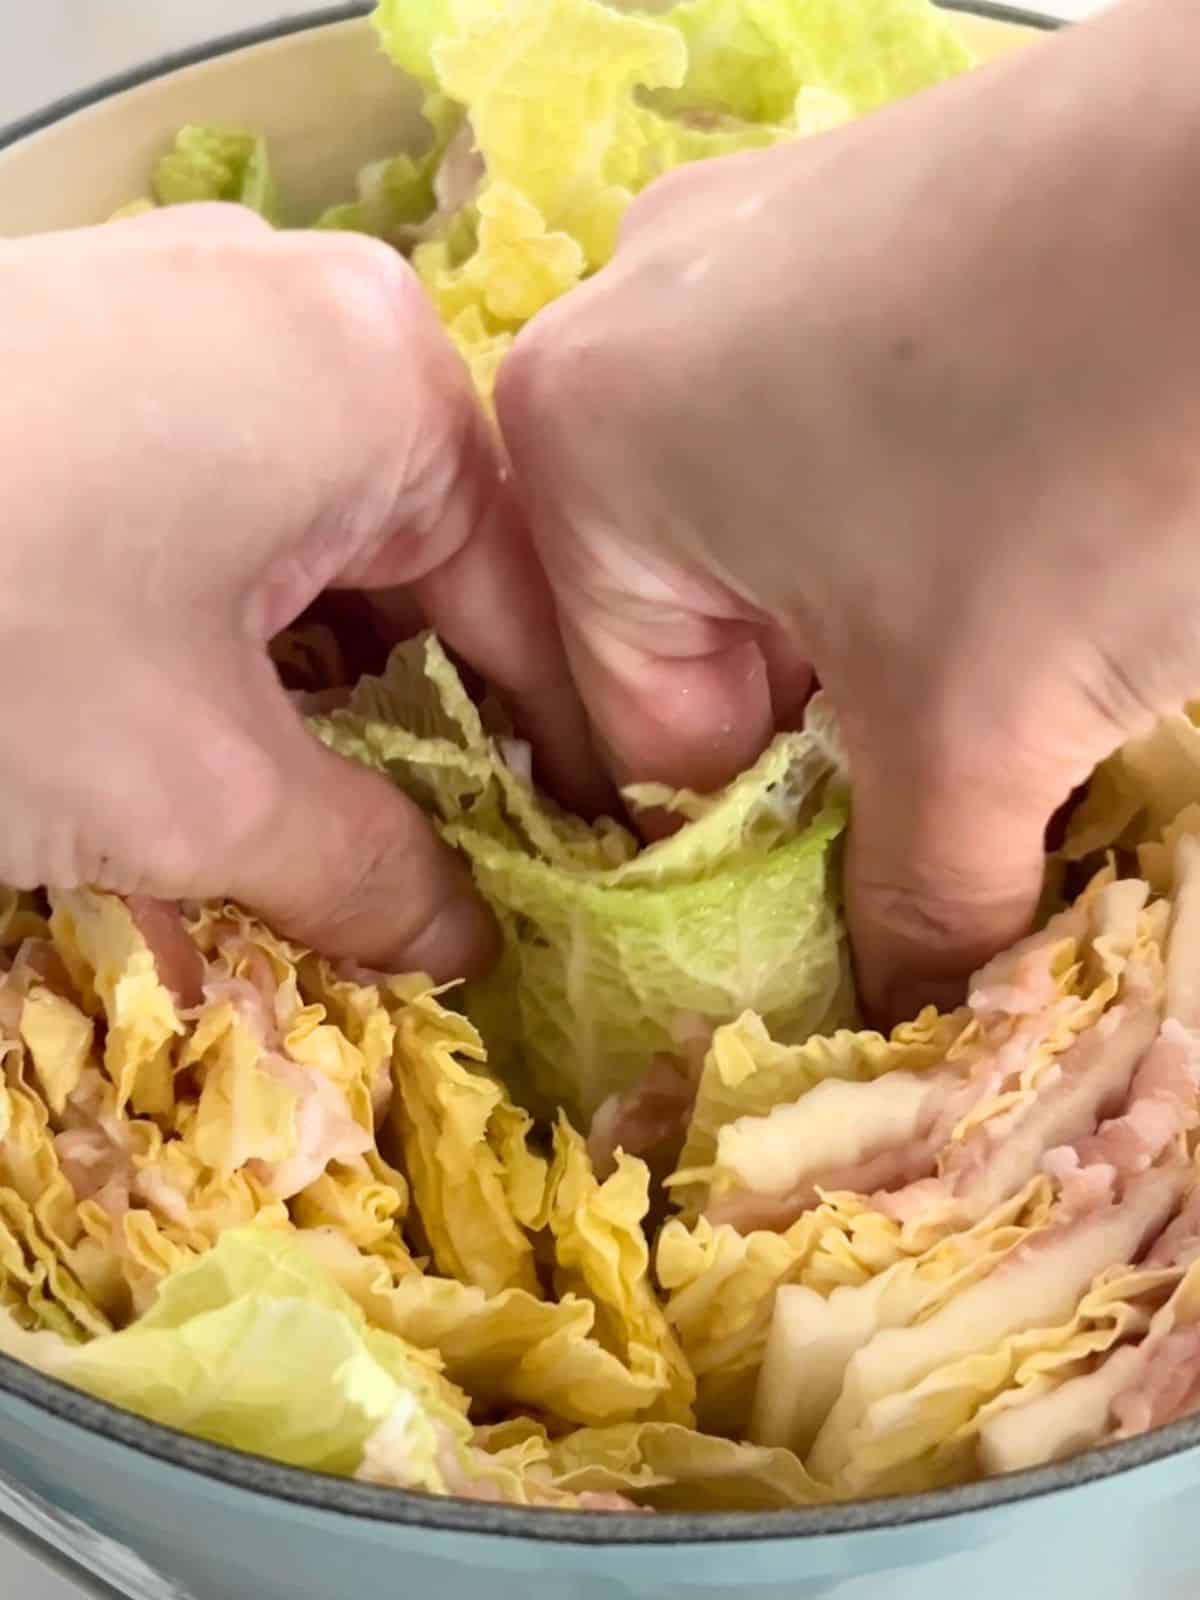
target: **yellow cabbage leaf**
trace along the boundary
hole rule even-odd
[[[104,1065],[117,1090],[118,1111],[131,1104],[135,1112],[167,1117],[174,1108],[172,1047],[184,1030],[174,999],[159,978],[154,956],[126,904],[115,895],[83,889],[52,893],[51,928],[54,942],[90,1015],[102,1015],[107,1025]]]
[[[585,1142],[563,1116],[555,1127],[555,1156],[550,1179],[552,1197],[549,1222],[555,1245],[555,1280],[559,1295],[577,1294],[596,1305],[596,1336],[636,1374],[650,1377],[660,1392],[651,1414],[668,1421],[691,1423],[696,1379],[655,1295],[649,1271],[649,1247],[642,1224],[649,1208],[649,1171],[642,1161],[623,1155],[618,1156],[616,1170],[602,1183],[597,1182]]]
[[[532,1241],[514,1214],[508,1188],[528,1181],[526,1162],[512,1179],[499,1150],[513,1163],[516,1138],[508,1098],[500,1084],[478,1067],[486,1056],[477,1032],[466,1019],[442,1007],[431,992],[415,997],[397,1011],[391,1125],[403,1156],[424,1233],[438,1269],[494,1295],[512,1286],[540,1296]]]
[[[575,1493],[628,1493],[644,1505],[660,1510],[760,1511],[826,1503],[832,1495],[810,1477],[799,1460],[790,1451],[743,1444],[699,1433],[678,1424],[651,1421],[598,1429],[582,1429],[550,1443],[549,1465],[556,1487]]]

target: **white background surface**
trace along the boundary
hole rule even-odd
[[[23,1600],[74,1600],[82,1593],[73,1585],[65,1583],[55,1575],[36,1565],[21,1551],[10,1545],[0,1535],[0,1593],[19,1597]]]
[[[0,1585],[5,1593],[25,1597],[29,1600],[74,1600],[81,1591],[63,1582],[55,1575],[33,1564],[24,1553],[0,1543]]]
[[[157,56],[225,33],[318,8],[297,0],[135,0],[0,0],[0,125],[7,124],[68,93]],[[0,1596],[19,1596],[23,1600],[77,1600],[77,1591],[51,1574],[37,1570],[23,1553],[6,1544],[0,1535]],[[1040,0],[1042,8],[1065,17],[1079,17],[1097,9],[1102,0]]]

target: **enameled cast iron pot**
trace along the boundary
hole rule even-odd
[[[1200,1419],[1048,1469],[917,1498],[772,1514],[584,1516],[427,1499],[302,1473],[182,1437],[80,1395],[0,1358],[0,1526],[40,1548],[96,1596],[208,1600],[613,1600],[964,1600],[1135,1600],[1197,1600],[1200,1595]],[[99,221],[145,189],[151,162],[181,124],[195,120],[249,125],[267,134],[283,189],[299,210],[313,211],[344,196],[361,164],[393,152],[418,133],[418,102],[379,53],[358,6],[220,42],[110,83],[0,134],[0,236]],[[1049,19],[994,4],[963,5],[961,25],[981,55],[1022,47]]]

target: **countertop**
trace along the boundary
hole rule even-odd
[[[11,2],[0,6],[0,125],[12,122],[67,94],[136,65],[215,36],[320,8],[284,0],[109,0],[37,0],[36,5]],[[24,1600],[81,1600],[82,1593],[73,1583],[46,1569],[0,1532],[0,1595],[19,1595]],[[1064,17],[1078,18],[1098,9],[1103,0],[1042,0],[1042,8]]]

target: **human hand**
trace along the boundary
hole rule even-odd
[[[633,206],[615,263],[531,326],[500,376],[498,414],[556,596],[576,677],[620,776],[713,788],[751,760],[775,727],[797,717],[816,671],[840,714],[854,781],[848,907],[865,998],[891,1018],[952,993],[971,968],[1024,931],[1040,889],[1046,823],[1078,782],[1121,742],[1200,688],[1200,424],[1200,229],[1193,211],[1197,115],[1186,62],[1194,58],[1195,22],[1176,6],[1144,0],[984,71],[818,140],[675,173]]]
[[[524,732],[577,777],[589,747],[545,589],[502,480],[491,430],[414,277],[383,245],[346,235],[274,234],[247,211],[208,206],[173,210],[101,228],[0,244],[0,481],[4,482],[5,536],[0,552],[0,672],[6,687],[0,715],[0,879],[22,887],[94,885],[170,898],[233,895],[303,942],[383,967],[462,976],[489,958],[495,934],[461,864],[435,840],[418,812],[382,780],[326,752],[305,730],[268,661],[267,642],[329,585],[410,589],[429,622],[504,694]]]

